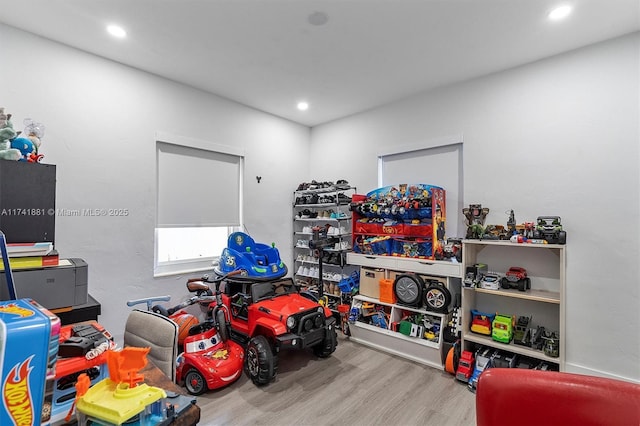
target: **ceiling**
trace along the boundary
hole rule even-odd
[[[520,65],[583,46],[640,30],[640,1],[634,0],[59,0],[0,0],[1,22],[88,52],[183,83],[308,126],[313,126],[392,102],[419,92]],[[573,13],[563,22],[550,22],[545,15],[560,3],[574,4]],[[129,34],[125,40],[114,39],[105,32],[105,25],[118,22]],[[324,25],[313,25],[308,17],[316,12],[323,12],[329,18]],[[304,99],[311,105],[307,111],[297,111],[296,103]]]

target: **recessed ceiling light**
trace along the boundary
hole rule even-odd
[[[297,108],[301,111],[305,111],[309,108],[309,104],[306,102],[302,101],[297,104]]]
[[[315,11],[317,12],[314,12],[308,16],[308,22],[313,25],[318,26],[319,26],[323,25],[327,23],[329,18],[327,14],[323,12],[319,11]]]
[[[126,32],[122,27],[115,25],[110,25],[107,27],[107,31],[113,36],[118,38],[122,38],[126,37],[127,33]]]
[[[572,9],[572,7],[568,5],[564,5],[558,7],[554,9],[548,14],[548,18],[551,20],[556,21],[561,20],[565,18],[571,13]]]

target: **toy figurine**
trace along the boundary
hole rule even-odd
[[[481,204],[470,204],[468,208],[463,208],[462,212],[466,219],[467,230],[466,239],[480,239],[484,233],[484,221],[489,212],[489,208],[483,208]]]
[[[515,217],[513,209],[511,209],[507,223],[507,229],[509,234],[512,235],[516,233],[516,224]]]

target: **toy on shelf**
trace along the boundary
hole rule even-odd
[[[468,383],[469,379],[472,374],[474,366],[475,358],[472,352],[464,350],[461,354],[456,371],[456,379],[463,382]]]
[[[431,259],[444,259],[445,227],[446,218],[445,201],[445,190],[436,186],[424,184],[399,184],[376,189],[364,195],[354,194],[349,208],[353,213],[353,250],[357,253]]]
[[[393,283],[393,291],[396,297],[398,304],[416,307],[421,307],[423,303],[428,310],[439,312],[448,312],[449,306],[451,302],[451,294],[444,284],[440,281],[436,279],[424,279],[416,273],[398,274]]]
[[[472,309],[471,312],[472,319],[470,329],[472,332],[484,335],[490,336],[492,333],[492,323],[496,315],[497,314],[485,313]]]
[[[545,342],[544,344],[543,351],[547,356],[556,358],[559,357],[559,338],[555,332],[549,333],[543,333],[542,338]]]
[[[497,290],[500,288],[500,284],[502,279],[501,275],[495,272],[489,272],[485,273],[477,286],[483,289],[493,290]]]
[[[483,208],[481,204],[470,204],[468,208],[463,208],[462,212],[466,219],[466,224],[467,228],[466,237],[468,239],[481,239],[484,234],[484,222],[489,212],[489,208]]]
[[[476,390],[477,382],[479,377],[482,372],[492,366],[492,360],[494,356],[499,351],[488,348],[480,348],[477,352],[475,358],[475,364],[473,372],[468,382],[468,389],[473,392],[477,391]]]
[[[493,340],[504,343],[510,343],[513,337],[513,330],[515,322],[515,317],[503,315],[496,315],[492,323],[492,336]]]
[[[531,346],[531,336],[529,327],[533,317],[519,316],[517,321],[514,327],[513,343],[524,346]]]
[[[505,276],[501,278],[500,283],[501,287],[506,289],[515,288],[523,292],[531,288],[531,281],[527,274],[526,269],[521,267],[510,267]]]
[[[534,238],[538,239],[542,239],[552,244],[566,244],[566,231],[563,230],[561,223],[561,218],[558,216],[539,216],[537,219],[537,223],[534,232]]]
[[[465,276],[463,281],[464,287],[477,287],[480,282],[484,276],[488,271],[488,265],[480,263],[476,263],[475,265],[466,267]]]

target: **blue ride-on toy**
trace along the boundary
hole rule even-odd
[[[234,232],[228,238],[227,248],[223,249],[219,264],[214,270],[216,274],[222,276],[239,269],[243,271],[242,273],[233,277],[233,281],[241,281],[245,280],[256,281],[271,281],[282,277],[287,274],[287,267],[281,259],[278,250],[273,243],[269,245],[261,243],[257,243],[248,234],[241,232]]]

